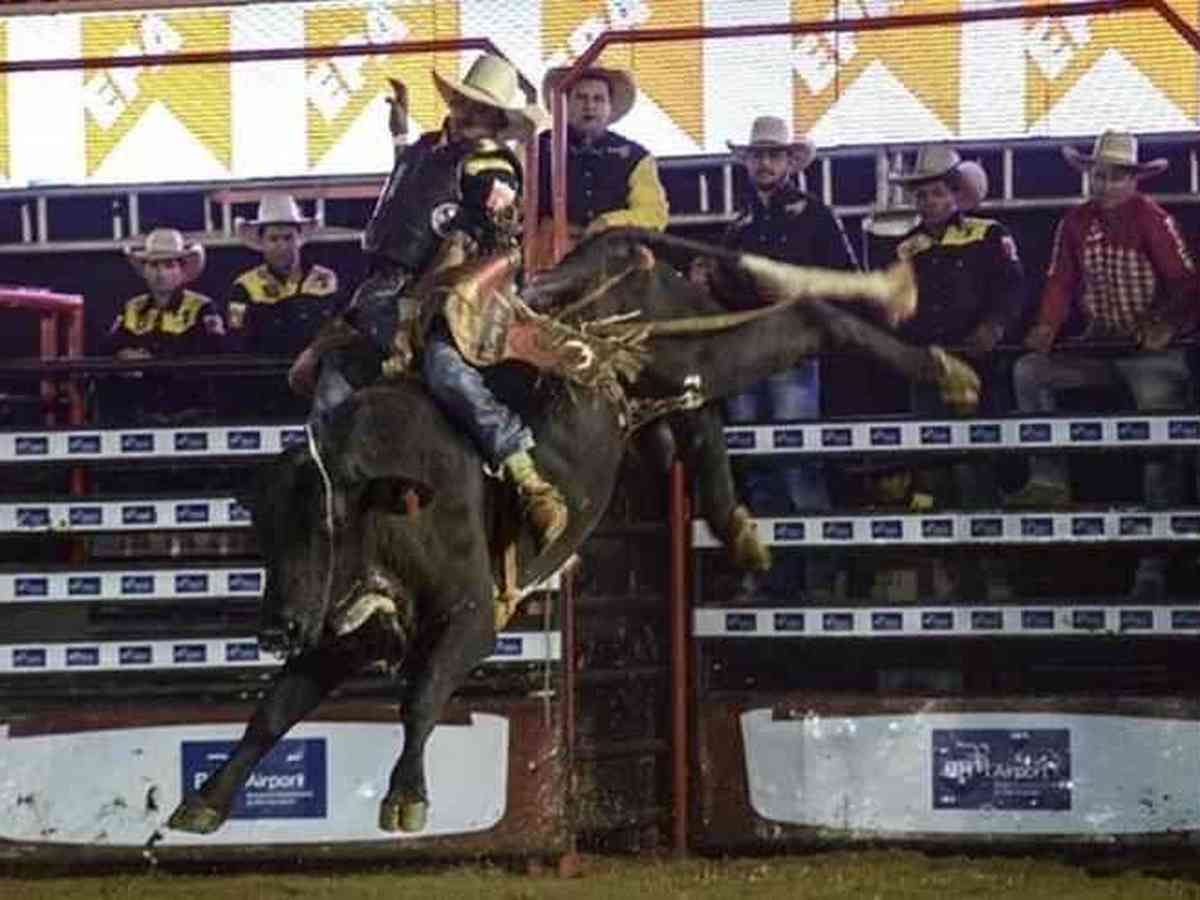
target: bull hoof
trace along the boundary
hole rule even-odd
[[[208,805],[193,795],[181,802],[168,819],[167,826],[173,830],[199,834],[210,834],[218,830],[225,822],[227,815],[214,807]]]
[[[391,833],[401,832],[406,833],[415,833],[424,830],[427,822],[428,810],[428,802],[406,792],[388,793],[381,803],[379,815],[379,826],[381,830]]]
[[[961,359],[946,352],[939,347],[931,346],[929,351],[934,368],[933,380],[939,388],[941,399],[958,414],[969,414],[977,408],[980,398],[980,379],[972,367]]]
[[[729,551],[733,564],[742,570],[756,572],[766,572],[771,568],[772,562],[771,552],[759,537],[757,529],[748,509],[740,504],[732,513],[729,543]]]

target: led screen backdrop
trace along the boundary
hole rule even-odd
[[[754,115],[780,113],[824,146],[964,138],[1087,135],[1109,125],[1142,132],[1190,130],[1198,121],[1197,56],[1159,17],[1149,12],[977,23],[964,26],[611,47],[602,61],[635,70],[641,89],[638,105],[620,127],[661,155],[724,151],[727,138],[743,139]],[[438,125],[443,110],[428,73],[465,71],[473,54],[441,54],[343,57],[226,65],[140,67],[0,75],[0,185],[168,181],[379,172],[390,166],[391,149],[386,130],[387,77],[399,77],[409,86],[414,130]],[[338,0],[116,13],[0,17],[0,57],[12,60],[121,56],[488,37],[537,84],[548,67],[569,61],[606,29],[736,25],[854,18],[1011,5],[985,0],[404,0],[400,2],[349,2]],[[1189,23],[1200,21],[1200,0],[1174,0],[1170,6]]]

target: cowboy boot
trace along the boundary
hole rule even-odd
[[[520,502],[522,514],[534,532],[539,551],[543,550],[555,541],[565,529],[568,521],[568,509],[561,493],[538,472],[531,456],[527,451],[520,451],[509,456],[502,465],[506,477],[516,488]]]

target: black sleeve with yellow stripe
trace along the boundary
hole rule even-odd
[[[286,280],[279,279],[264,264],[243,273],[234,282],[227,301],[226,318],[237,349],[242,352],[264,355],[293,356],[303,348],[326,319],[338,311],[338,280],[335,272],[323,266],[315,265],[302,269]]]

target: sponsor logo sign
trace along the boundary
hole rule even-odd
[[[1069,729],[934,729],[932,733],[933,809],[1053,811],[1070,810],[1072,800],[1070,734]]]
[[[231,819],[322,819],[327,817],[328,803],[327,747],[325,738],[283,739],[255,768],[235,796]],[[228,761],[237,743],[233,741],[185,741],[181,742],[181,795],[191,794],[200,788],[216,769]]]

